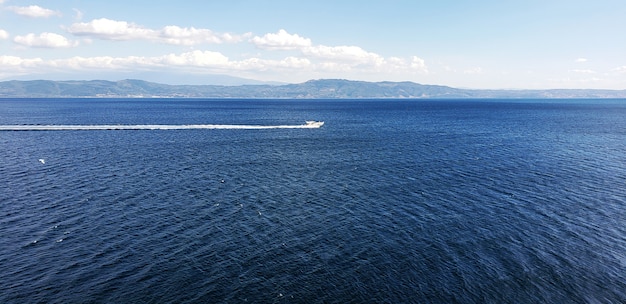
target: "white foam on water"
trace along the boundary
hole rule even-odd
[[[325,123],[323,122],[308,121],[302,125],[230,125],[208,124],[171,125],[148,124],[138,125],[0,125],[0,131],[62,131],[85,130],[178,130],[201,129],[310,129],[319,128]]]

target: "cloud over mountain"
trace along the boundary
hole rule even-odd
[[[41,48],[66,48],[78,46],[79,42],[72,41],[61,35],[52,33],[45,32],[38,35],[32,33],[22,36],[17,36],[14,38],[14,42],[23,46]]]
[[[336,46],[316,45],[312,43],[311,39],[299,36],[298,34],[289,34],[286,30],[282,29],[275,33],[268,33],[262,36],[256,36],[249,41],[260,49],[271,50],[290,50],[297,51],[305,58],[300,57],[300,63],[307,63],[307,66],[315,66],[317,70],[336,71],[347,71],[367,66],[379,71],[390,71],[396,69],[405,70],[410,69],[419,72],[425,73],[427,70],[424,60],[416,56],[406,59],[395,57],[386,58],[373,52],[369,52],[358,46]],[[310,64],[317,61],[317,64],[312,65]]]
[[[296,34],[290,34],[286,31],[284,29],[280,29],[277,33],[268,33],[260,37],[256,36],[250,40],[257,47],[262,49],[275,50],[290,50],[299,49],[312,46],[312,44],[310,39],[302,37]]]
[[[7,74],[11,71],[32,68],[34,73],[98,70],[140,70],[177,69],[181,72],[186,71],[229,74],[233,76],[263,73],[267,75],[304,75],[304,71],[314,72],[320,79],[334,73],[388,74],[399,73],[428,73],[424,60],[416,56],[407,58],[397,57],[385,57],[357,46],[342,45],[332,46],[314,44],[310,38],[290,33],[283,29],[276,32],[252,37],[251,33],[241,34],[217,33],[208,29],[170,25],[156,30],[130,22],[101,18],[85,22],[75,22],[64,30],[77,37],[84,37],[86,43],[93,39],[119,41],[149,41],[157,43],[190,47],[200,44],[221,44],[226,43],[253,46],[260,50],[260,53],[230,58],[220,51],[205,49],[192,49],[183,52],[149,56],[78,56],[54,59],[32,59],[17,57],[5,57],[0,63],[0,68],[4,68]],[[38,35],[32,33],[15,37],[12,41],[22,46],[41,48],[67,48],[79,46],[79,42],[70,40],[59,34],[45,32]]]
[[[152,29],[124,21],[118,21],[105,18],[101,18],[86,22],[75,23],[66,29],[71,34],[79,36],[85,36],[105,40],[116,40],[120,41],[131,40],[146,40],[159,43],[188,46],[206,43],[211,44],[229,43],[242,41],[246,35],[235,35],[227,33],[216,33],[208,29],[200,29],[192,27],[166,26],[160,29]]]

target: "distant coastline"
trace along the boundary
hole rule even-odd
[[[461,89],[445,86],[420,84],[411,82],[370,82],[333,79],[312,80],[297,84],[273,85],[238,85],[234,86],[216,85],[170,85],[138,80],[128,79],[119,81],[94,80],[88,81],[54,81],[44,80],[22,81],[17,80],[0,82],[0,98],[255,98],[296,99],[400,99],[404,98],[419,99],[586,99],[615,99],[626,98],[626,90],[568,89],[530,90],[485,90]]]

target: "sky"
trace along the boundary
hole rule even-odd
[[[313,79],[343,79],[369,81],[410,81],[418,83],[477,89],[626,89],[626,1],[622,0],[366,0],[237,0],[219,1],[107,0],[0,0],[0,81],[20,79],[80,80],[142,78],[171,84],[194,83],[213,75],[223,75],[267,82],[298,83]]]

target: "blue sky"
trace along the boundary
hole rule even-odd
[[[332,78],[372,81],[407,81],[467,88],[522,89],[573,88],[626,89],[626,0],[527,0],[523,1],[461,0],[423,1],[419,0],[301,1],[268,0],[190,1],[122,1],[62,0],[48,1],[0,0],[0,80],[23,79],[106,79],[113,80],[142,77],[167,83],[177,83],[216,74],[266,81],[297,83],[311,79]]]

